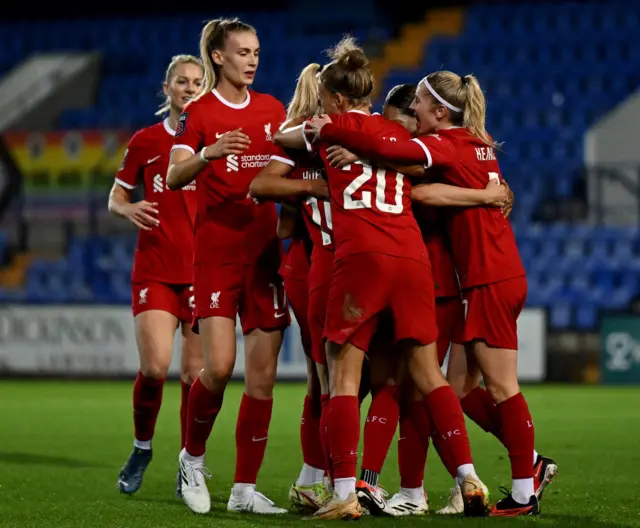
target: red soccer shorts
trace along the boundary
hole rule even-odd
[[[226,317],[235,320],[239,314],[244,335],[255,329],[268,330],[284,329],[288,326],[290,319],[281,278],[278,274],[279,258],[261,260],[251,263],[242,262],[234,263],[222,262],[202,264],[194,264],[195,310],[194,328],[197,328],[197,320],[211,317]]]
[[[442,367],[451,343],[455,342],[455,338],[464,324],[464,311],[461,297],[446,297],[436,298],[436,322],[438,330],[438,335],[437,344],[439,365]]]
[[[322,248],[314,248],[309,276],[308,312],[307,317],[311,339],[311,356],[315,363],[326,364],[326,358],[324,334],[327,312],[327,306],[329,290],[332,276],[334,253]]]
[[[348,342],[361,349],[367,351],[377,327],[380,314],[384,312],[392,317],[395,342],[408,339],[424,345],[436,342],[437,334],[433,278],[428,261],[424,262],[381,254],[361,253],[346,257],[334,263],[333,274],[329,295],[325,333],[326,339],[341,345]]]
[[[302,343],[305,354],[311,356],[311,338],[309,326],[307,318],[309,299],[308,280],[296,280],[299,278],[293,274],[284,276],[284,287],[286,294],[288,300],[295,317],[299,325]],[[294,275],[297,278],[293,279]]]
[[[183,322],[191,322],[193,318],[194,298],[194,288],[190,285],[179,285],[156,282],[147,281],[132,283],[132,310],[134,316],[149,310],[158,310],[170,313]]]
[[[476,340],[484,340],[490,347],[514,350],[518,350],[517,320],[525,304],[527,293],[527,283],[525,275],[487,285],[471,288],[463,291],[463,304],[466,311],[465,323],[462,331],[456,342],[464,343]]]

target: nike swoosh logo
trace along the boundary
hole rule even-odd
[[[201,420],[197,418],[194,418],[195,422],[202,424],[205,424],[210,423],[210,420]]]
[[[220,133],[215,133],[215,135],[216,139],[217,139],[221,138],[224,134],[225,133],[218,134]]]
[[[264,437],[260,438],[252,437],[252,441],[255,442],[265,441],[269,438],[268,437]]]
[[[285,314],[281,313],[281,314],[278,313],[273,316],[277,319],[281,319],[280,318],[288,314]]]
[[[147,163],[148,164],[150,164],[157,160],[162,156],[159,155],[155,157],[148,160]]]

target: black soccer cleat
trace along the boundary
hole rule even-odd
[[[551,458],[540,455],[538,455],[534,468],[534,489],[536,497],[540,500],[546,487],[552,482],[553,478],[557,475],[558,469],[556,462]]]
[[[134,447],[133,451],[118,475],[118,487],[121,492],[127,494],[132,494],[138,491],[141,487],[144,473],[152,459],[152,449],[146,450]]]
[[[540,511],[539,501],[535,495],[531,496],[529,501],[526,505],[516,502],[513,498],[511,493],[506,489],[502,487],[500,489],[506,496],[495,504],[489,514],[489,516],[514,517],[517,516],[527,516],[538,515]]]

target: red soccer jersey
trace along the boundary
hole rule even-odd
[[[120,168],[116,175],[116,182],[123,187],[130,190],[142,183],[145,201],[158,204],[159,218],[160,225],[148,231],[140,230],[134,260],[132,282],[155,281],[171,284],[191,284],[193,280],[193,255],[194,225],[196,213],[196,186],[195,182],[176,192],[172,192],[166,185],[166,177],[170,153],[173,143],[175,131],[170,128],[167,118],[162,122],[139,131],[130,140]]]
[[[432,270],[436,298],[457,297],[461,294],[452,257],[451,250],[442,213],[431,207],[423,207],[414,205],[414,213],[418,222],[428,252]]]
[[[454,260],[461,284],[463,289],[489,284],[525,275],[525,270],[520,258],[511,224],[503,215],[499,208],[485,207],[452,208],[445,211]],[[435,167],[443,181],[461,187],[483,190],[491,179],[502,182],[500,169],[493,149],[474,136],[465,128],[454,127],[434,134],[420,137],[413,140],[421,146],[427,160],[426,167]]]
[[[377,253],[419,260],[428,262],[428,255],[419,229],[411,209],[411,182],[402,174],[365,162],[359,161],[339,169],[330,166],[326,157],[326,150],[330,143],[321,141],[318,149],[325,163],[330,191],[336,261],[347,255],[362,253]],[[410,133],[403,127],[378,115],[373,116],[357,111],[352,111],[331,117],[335,125],[347,131],[359,131],[392,142],[410,138]]]
[[[248,197],[249,185],[261,168],[267,164],[272,155],[282,155],[281,151],[272,143],[272,136],[286,117],[284,106],[272,96],[249,91],[245,102],[236,105],[227,101],[215,89],[187,105],[180,119],[173,149],[185,149],[195,154],[203,148],[216,142],[223,133],[239,128],[252,139],[250,147],[241,155],[230,155],[211,162],[198,176],[198,202],[195,237],[195,263],[206,263],[212,260],[232,262],[252,262],[276,236],[277,215],[273,203],[257,204]]]

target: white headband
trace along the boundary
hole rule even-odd
[[[453,105],[448,102],[435,91],[428,81],[427,77],[424,77],[421,81],[432,95],[435,98],[442,104],[451,110],[455,112],[462,112],[462,109],[457,107]]]

